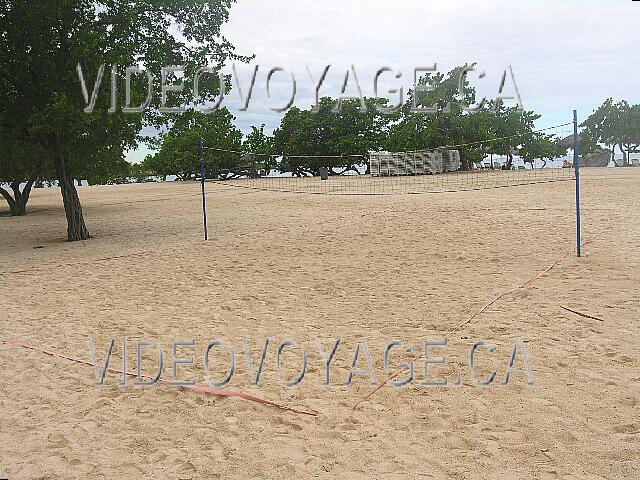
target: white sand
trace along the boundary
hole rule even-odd
[[[158,341],[168,356],[172,340],[195,338],[197,347],[180,351],[196,356],[196,366],[180,368],[181,377],[205,381],[201,355],[208,341],[220,337],[235,345],[237,371],[229,387],[286,404],[317,409],[319,417],[308,417],[237,399],[207,397],[161,385],[145,390],[117,387],[117,375],[108,375],[106,387],[97,389],[94,369],[0,343],[0,477],[21,478],[374,478],[637,478],[640,474],[640,325],[640,216],[640,169],[583,169],[584,238],[613,226],[584,248],[584,259],[569,256],[541,279],[494,304],[450,338],[446,351],[447,366],[431,367],[434,378],[463,376],[461,388],[421,388],[422,366],[417,363],[414,384],[404,389],[385,387],[354,412],[350,407],[371,388],[363,377],[348,389],[338,386],[346,377],[357,340],[364,336],[381,381],[384,344],[396,338],[419,347],[424,340],[440,338],[468,316],[470,311],[531,277],[574,248],[573,182],[568,182],[459,193],[378,197],[314,196],[253,191],[208,184],[210,241],[202,241],[199,185],[174,183],[79,188],[92,240],[67,244],[61,197],[56,189],[35,190],[26,218],[0,217],[0,337],[27,341],[88,360],[87,337],[94,338],[102,358],[109,338]],[[240,339],[248,336],[255,359],[265,336],[277,342],[290,338],[302,343],[310,354],[307,375],[298,389],[280,387],[275,366],[275,344],[269,350],[260,387],[251,387]],[[501,380],[513,345],[517,338],[525,338],[536,384],[529,388],[520,376],[508,386],[472,387],[467,372],[469,348],[477,338],[496,344],[496,354],[482,351],[480,374],[496,369]],[[314,340],[321,338],[326,348],[337,336],[343,339],[331,368],[332,387],[321,386],[325,371]],[[295,376],[299,356],[285,354],[288,375]],[[604,319],[604,323],[561,310],[561,305]],[[130,343],[130,366],[135,369],[135,345]],[[222,378],[226,365],[215,367],[215,377]],[[396,365],[408,357],[397,354],[391,362]]]

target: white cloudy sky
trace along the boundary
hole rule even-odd
[[[282,114],[270,111],[290,95],[290,76],[276,73],[272,82],[272,101],[266,98],[266,76],[271,67],[282,67],[295,75],[297,84],[296,104],[306,109],[314,101],[314,87],[305,68],[308,64],[317,80],[325,65],[331,64],[327,80],[320,90],[321,95],[338,96],[346,70],[354,64],[364,96],[373,96],[373,74],[386,65],[402,73],[402,83],[406,93],[413,83],[413,68],[436,65],[444,73],[456,65],[478,61],[478,69],[486,72],[485,79],[469,78],[482,95],[495,97],[503,70],[511,64],[524,106],[543,115],[537,127],[545,127],[569,121],[574,107],[582,119],[609,97],[640,103],[640,3],[627,0],[449,0],[442,1],[412,0],[385,1],[375,0],[238,0],[231,10],[230,21],[222,31],[241,54],[256,54],[250,65],[238,65],[238,73],[245,91],[255,64],[259,66],[253,97],[247,111],[238,111],[238,92],[234,89],[223,102],[236,116],[236,124],[246,132],[250,125],[266,124],[269,131],[276,127]],[[399,84],[388,75],[380,85],[381,93]],[[147,152],[140,150],[129,155],[131,160],[138,160]]]

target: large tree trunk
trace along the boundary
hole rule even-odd
[[[18,210],[16,201],[11,195],[4,187],[0,187],[0,193],[7,202],[9,206],[11,215],[14,216],[24,215],[24,213],[19,213],[19,210]]]
[[[614,163],[614,167],[615,165],[615,144],[611,145],[607,144],[605,144],[605,147],[609,149],[611,152],[611,156],[610,161]]]
[[[505,165],[505,170],[511,170],[513,163],[513,155],[511,151],[510,151],[506,153],[507,159],[507,161]]]
[[[34,183],[37,177],[37,175],[29,179],[21,192],[20,187],[20,182],[16,181],[12,182],[10,186],[13,192],[13,196],[4,188],[0,186],[0,193],[6,200],[9,206],[11,215],[14,216],[22,216],[26,214],[26,206]]]
[[[629,164],[627,154],[624,149],[623,146],[624,145],[620,142],[618,145],[623,156],[623,165],[626,166]]]
[[[54,156],[54,162],[56,173],[61,191],[67,222],[67,233],[69,241],[87,240],[90,236],[85,224],[81,205],[73,179],[67,174],[66,167],[66,162],[62,154],[57,152]]]
[[[467,153],[462,150],[460,150],[461,163],[463,172],[464,171],[470,171],[471,169],[471,163],[468,158],[466,154]]]

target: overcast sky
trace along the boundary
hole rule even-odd
[[[306,68],[307,64],[317,82],[325,65],[332,65],[319,94],[337,97],[347,69],[353,64],[364,96],[373,96],[375,71],[386,66],[403,75],[399,81],[389,74],[380,78],[379,95],[402,84],[405,92],[413,85],[413,68],[437,65],[438,71],[445,72],[460,64],[478,62],[478,70],[487,73],[483,80],[471,73],[470,80],[481,96],[496,97],[503,71],[511,65],[524,107],[543,115],[537,126],[542,128],[570,121],[574,107],[582,120],[608,97],[640,103],[640,3],[629,0],[473,0],[448,0],[444,1],[402,0],[394,2],[375,0],[238,0],[231,8],[230,20],[222,32],[235,45],[237,53],[256,56],[249,65],[237,64],[237,71],[245,94],[255,65],[260,66],[248,111],[238,111],[240,103],[236,85],[223,102],[236,117],[236,124],[246,133],[251,125],[266,124],[269,132],[278,125],[282,114],[270,110],[284,105],[291,92],[291,73],[297,80],[296,105],[307,109],[314,101],[314,86]],[[288,72],[273,75],[270,100],[266,94],[266,76],[272,67],[282,67]],[[130,160],[139,161],[146,151],[130,153]],[[353,95],[357,92],[351,75],[347,93]],[[512,83],[508,82],[504,93],[513,94]],[[224,71],[231,73],[230,64]]]

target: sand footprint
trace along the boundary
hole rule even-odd
[[[615,433],[632,434],[639,434],[640,432],[640,424],[636,423],[629,423],[631,424],[626,424],[617,426],[613,429]]]
[[[293,422],[288,421],[283,419],[283,418],[279,416],[274,418],[271,422],[278,427],[284,427],[284,429],[280,428],[277,431],[278,434],[289,434],[295,431],[296,432],[303,430],[302,426]]]
[[[48,442],[47,448],[55,449],[68,447],[70,443],[66,437],[60,433],[55,432],[49,434],[47,438]]]
[[[184,473],[188,475],[196,471],[196,468],[194,464],[189,461],[185,461],[180,459],[175,459],[173,462],[174,465],[179,472]]]

